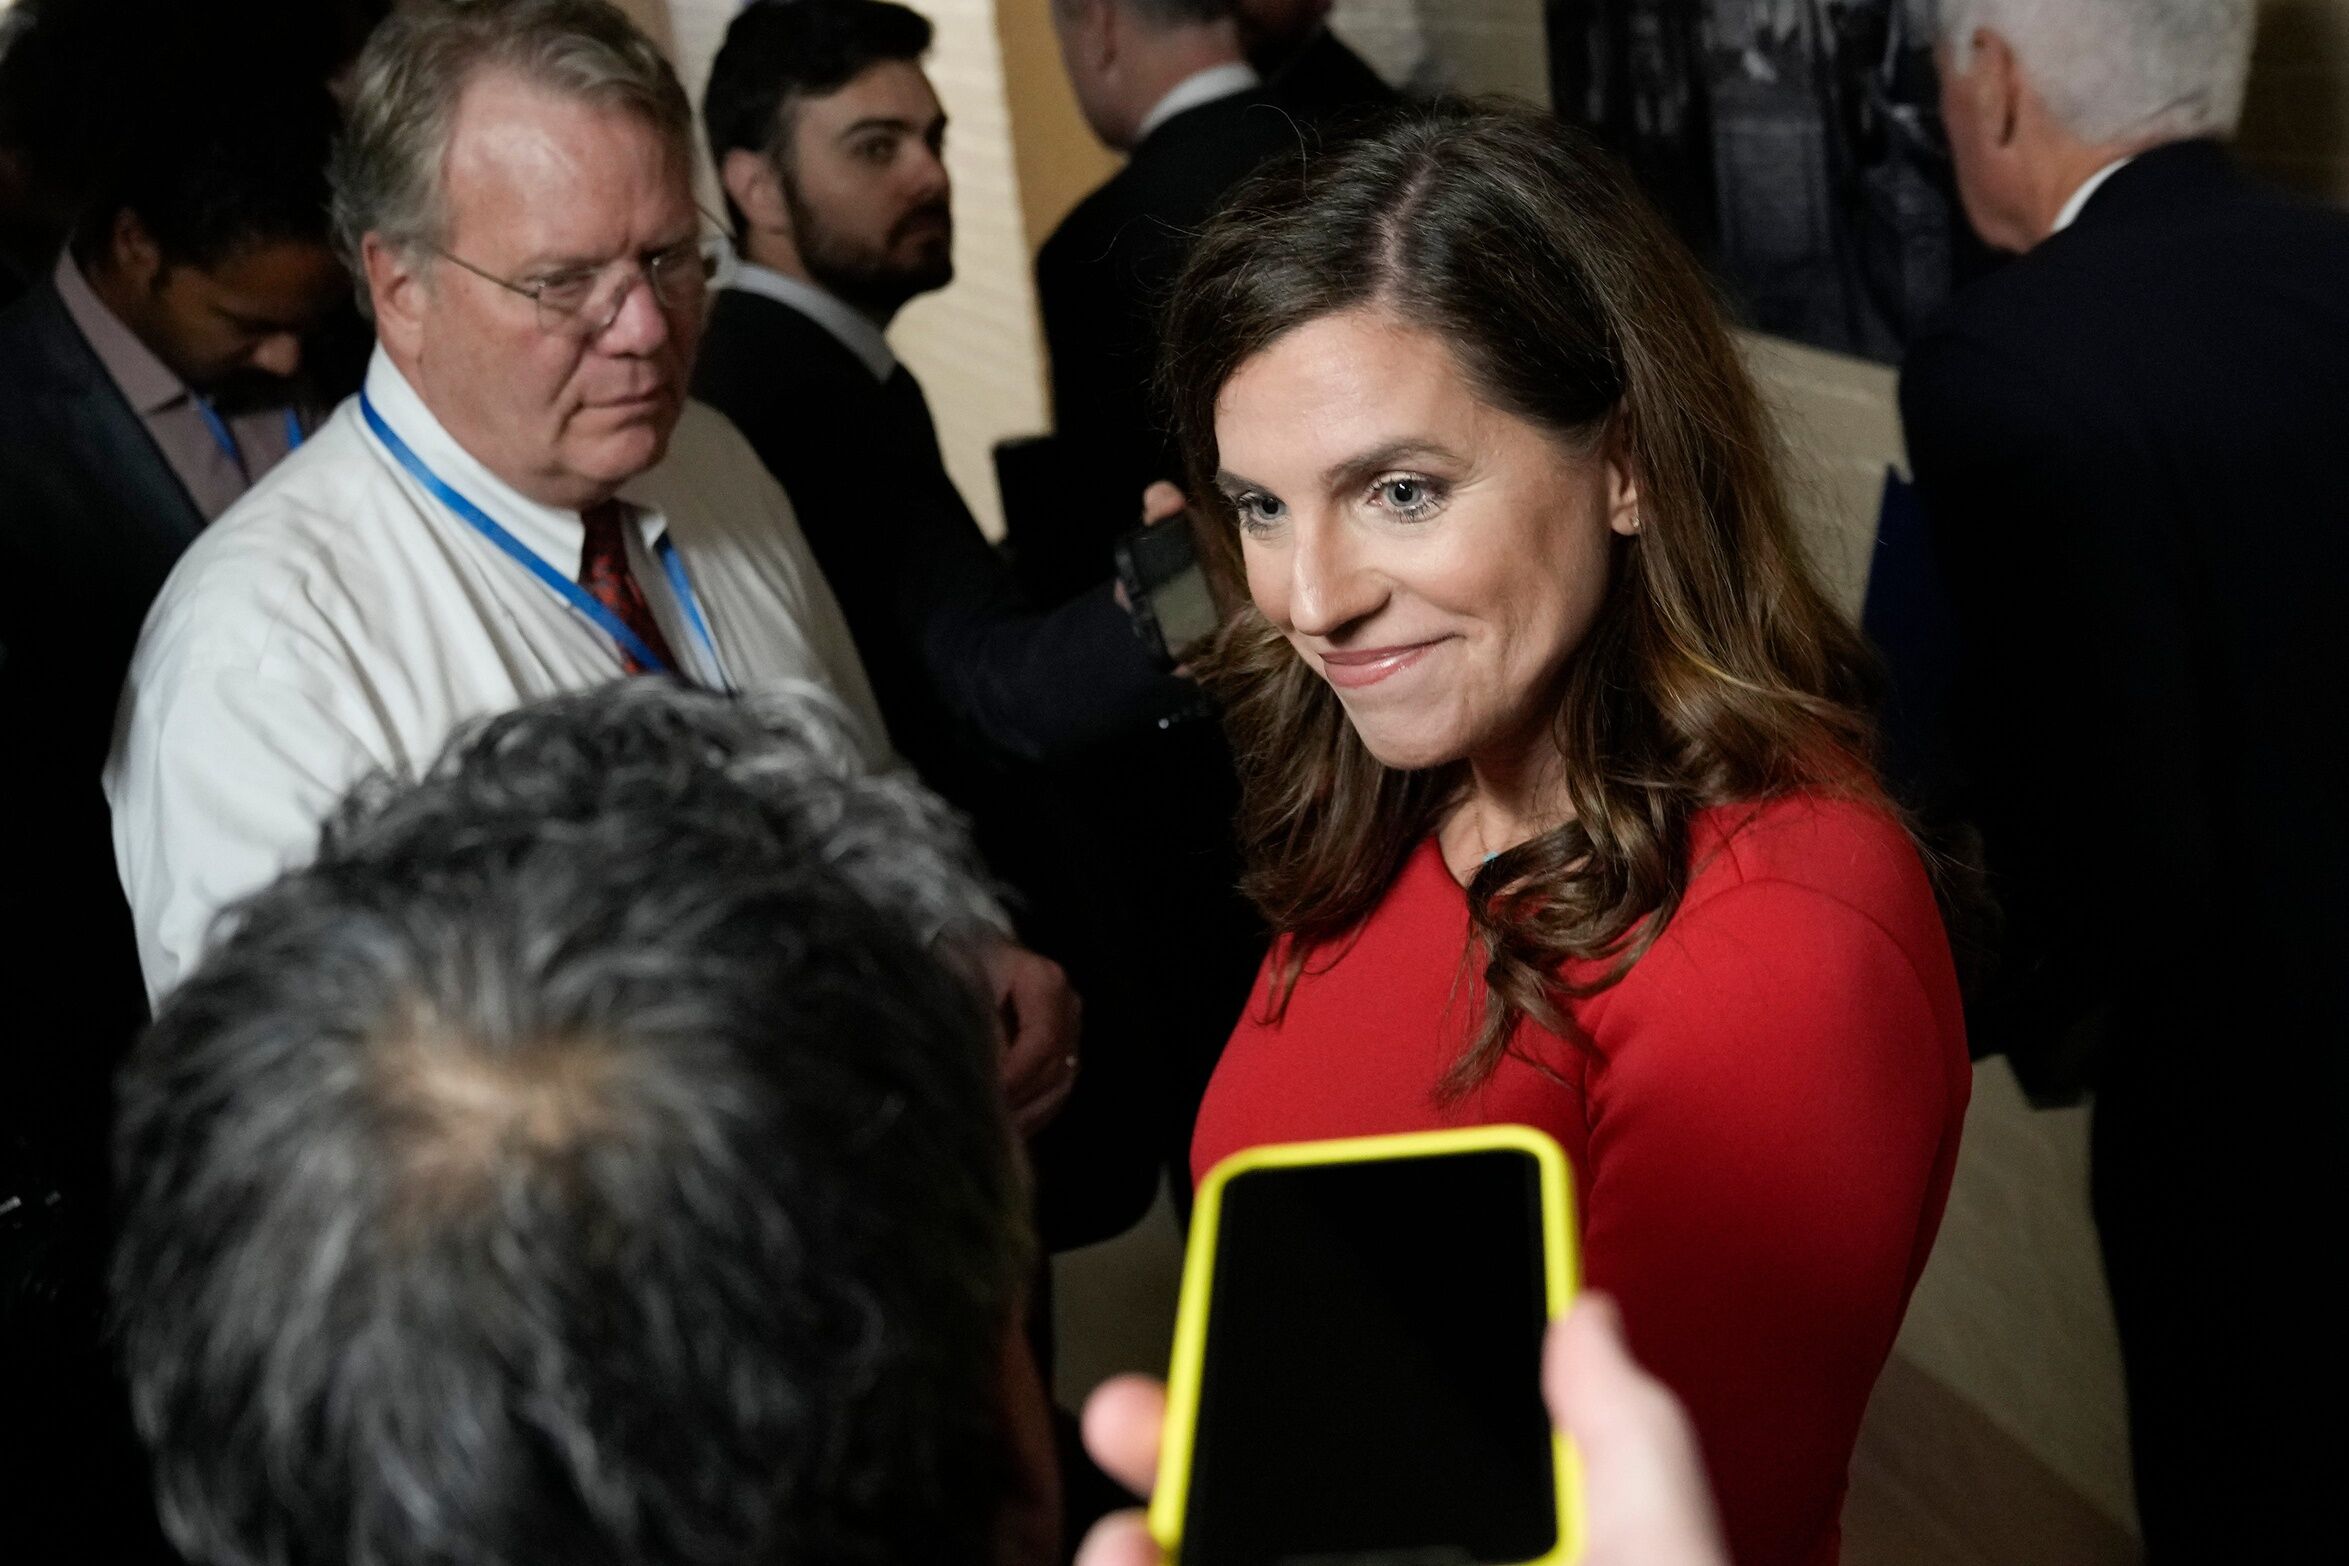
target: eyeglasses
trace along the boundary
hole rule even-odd
[[[702,306],[725,255],[726,241],[716,233],[704,233],[671,247],[636,258],[623,258],[597,265],[571,268],[520,281],[504,278],[437,246],[427,246],[435,255],[496,286],[533,301],[541,330],[592,340],[611,328],[640,276],[664,309],[675,311]]]

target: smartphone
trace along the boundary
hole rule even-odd
[[[1170,668],[1215,631],[1220,618],[1204,572],[1196,558],[1188,520],[1180,517],[1133,529],[1117,539],[1114,559],[1138,629]]]
[[[1187,1566],[1483,1566],[1571,1562],[1580,1554],[1579,1487],[1571,1445],[1552,1430],[1539,1387],[1544,1332],[1569,1306],[1578,1278],[1568,1165],[1554,1141],[1530,1127],[1499,1126],[1253,1148],[1221,1162],[1200,1186],[1188,1247],[1151,1528],[1170,1561]]]

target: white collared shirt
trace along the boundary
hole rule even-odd
[[[865,364],[877,381],[886,381],[899,365],[880,327],[848,304],[811,283],[745,260],[738,263],[728,286],[775,300],[808,316],[846,346]]]
[[[2063,231],[2075,221],[2091,197],[2115,174],[2133,160],[2136,155],[2132,154],[2113,160],[2088,177],[2059,210],[2050,229],[2050,236]]]
[[[367,429],[355,397],[194,543],[171,574],[140,635],[104,777],[118,864],[132,910],[150,999],[170,989],[202,955],[217,911],[313,853],[320,826],[354,781],[373,770],[416,776],[463,721],[622,676],[612,638],[429,493]],[[632,568],[664,636],[698,681],[748,692],[802,680],[826,688],[845,708],[876,765],[889,755],[880,716],[844,620],[779,488],[733,425],[705,406],[688,402],[663,461],[620,488],[639,520],[628,541]],[[534,503],[494,477],[447,434],[379,348],[365,382],[376,411],[432,470],[563,574],[577,572],[584,530],[577,514]],[[714,669],[651,548],[665,532],[673,541],[716,648]]]
[[[1169,120],[1190,109],[1256,87],[1261,81],[1260,75],[1245,62],[1229,62],[1199,71],[1181,81],[1154,105],[1139,123],[1134,139],[1136,146]]]

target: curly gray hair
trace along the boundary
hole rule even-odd
[[[785,695],[754,708],[640,679],[507,712],[461,733],[422,781],[368,783],[326,828],[317,858],[237,907],[225,937],[169,997],[120,1079],[116,1158],[124,1210],[114,1292],[134,1401],[171,1538],[195,1562],[362,1559],[388,1566],[556,1560],[695,1566],[750,1560],[980,1560],[1003,1495],[1000,1358],[1033,1249],[984,1001],[923,943],[994,916],[956,823],[910,781],[866,776],[824,702]]]

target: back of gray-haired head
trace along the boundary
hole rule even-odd
[[[2014,48],[2032,85],[2065,130],[2085,144],[2230,135],[2240,118],[2254,30],[2254,0],[1936,0],[1938,33],[1963,67],[1977,29],[1994,30]]]
[[[694,130],[689,100],[670,65],[652,41],[607,0],[408,0],[371,34],[357,64],[347,124],[332,163],[334,229],[338,247],[359,288],[362,309],[368,307],[361,242],[371,232],[405,248],[444,243],[446,216],[442,177],[459,102],[467,86],[484,71],[505,71],[549,92],[638,115],[674,143],[682,178],[690,177]]]
[[[984,1557],[1004,1481],[997,1378],[1027,1259],[1024,1204],[981,996],[931,950],[932,934],[994,917],[952,818],[910,784],[862,777],[842,733],[812,699],[752,708],[643,679],[499,716],[461,736],[420,784],[368,784],[326,829],[317,859],[241,905],[212,953],[170,997],[121,1078],[116,1161],[124,1208],[115,1293],[133,1399],[171,1537],[197,1563],[369,1562],[384,1566],[897,1562]]]

